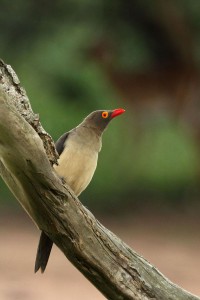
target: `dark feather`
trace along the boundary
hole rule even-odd
[[[38,246],[36,259],[35,264],[35,274],[40,268],[42,273],[45,271],[48,261],[51,251],[53,244],[53,243],[46,234],[42,231],[40,237],[39,244]]]
[[[35,274],[40,268],[42,273],[45,271],[49,258],[53,244],[53,243],[47,235],[42,231],[41,233],[37,251],[36,259],[35,264]],[[65,146],[65,143],[68,137],[70,132],[67,132],[61,136],[57,141],[55,144],[56,148],[57,151],[60,156],[63,151]]]
[[[70,133],[71,132],[67,132],[65,133],[57,140],[55,144],[56,148],[57,151],[60,156],[63,151],[65,146],[65,143]]]

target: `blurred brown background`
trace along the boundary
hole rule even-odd
[[[199,185],[200,177],[200,90],[199,82],[200,54],[200,2],[196,0],[143,0],[121,1],[92,0],[27,1],[23,0],[10,2],[2,0],[0,12],[0,57],[15,69],[30,98],[34,111],[39,113],[42,124],[55,140],[64,132],[76,126],[91,110],[124,107],[127,113],[112,123],[104,137],[98,167],[92,182],[80,198],[83,203],[97,216],[100,221],[156,266],[170,279],[184,288],[200,296],[200,276],[199,269],[200,237],[199,233],[200,193]],[[76,271],[55,246],[45,275],[33,274],[33,268],[39,233],[2,181],[0,185],[0,299],[5,300],[19,299],[62,299],[105,299],[102,295]]]

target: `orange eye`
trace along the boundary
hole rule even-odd
[[[102,112],[102,116],[103,118],[107,118],[108,117],[108,113],[109,112],[106,111]]]

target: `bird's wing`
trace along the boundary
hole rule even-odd
[[[56,142],[55,144],[56,148],[57,151],[59,155],[63,152],[66,142],[71,132],[71,131],[64,133]]]
[[[35,272],[37,272],[40,268],[42,273],[44,272],[47,265],[48,261],[51,251],[53,244],[53,243],[49,237],[42,231],[41,234],[37,252],[35,264]],[[66,144],[66,140],[67,140],[70,133],[70,131],[65,133],[57,140],[56,144],[55,142],[56,149],[59,155],[62,153]]]

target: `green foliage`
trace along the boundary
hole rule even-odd
[[[151,1],[133,1],[105,1],[61,0],[50,2],[45,0],[39,1],[29,1],[21,0],[17,2],[2,0],[0,14],[0,51],[2,59],[13,66],[17,73],[30,98],[34,111],[39,113],[42,124],[55,140],[64,132],[77,125],[83,117],[93,110],[105,108],[111,109],[119,106],[126,107],[127,114],[114,121],[106,133],[103,140],[103,149],[100,155],[98,166],[94,179],[82,198],[100,200],[102,205],[106,205],[107,201],[114,202],[124,194],[128,194],[131,199],[137,191],[151,190],[160,191],[176,190],[186,186],[195,180],[197,156],[193,142],[189,135],[162,114],[157,116],[156,122],[148,124],[143,132],[138,135],[134,113],[129,105],[120,101],[120,97],[109,82],[100,56],[99,62],[93,58],[91,51],[99,45],[106,48],[104,55],[106,62],[116,70],[124,72],[145,72],[154,68],[167,58],[166,54],[171,45],[163,43],[165,30],[158,23],[155,8]],[[200,43],[199,38],[200,22],[198,6],[198,1],[178,1],[174,1],[186,16],[193,28],[195,60],[199,60]],[[0,200],[8,197],[5,187],[0,183]]]
[[[102,205],[106,207],[112,203],[118,206],[117,202],[122,200],[126,194],[128,199],[132,199],[131,202],[137,201],[137,197],[142,195],[146,197],[151,196],[153,191],[154,199],[158,196],[164,199],[167,194],[175,193],[180,196],[183,192],[188,190],[195,181],[197,173],[197,153],[194,143],[189,134],[183,132],[182,128],[178,127],[165,117],[159,118],[152,124],[139,136],[139,141],[135,130],[137,126],[134,120],[134,116],[129,112],[125,120],[118,120],[117,124],[113,124],[105,134],[103,142],[104,146],[100,155],[99,164],[94,178],[90,186],[83,197],[93,199],[101,197]],[[130,127],[127,133],[127,126]]]

